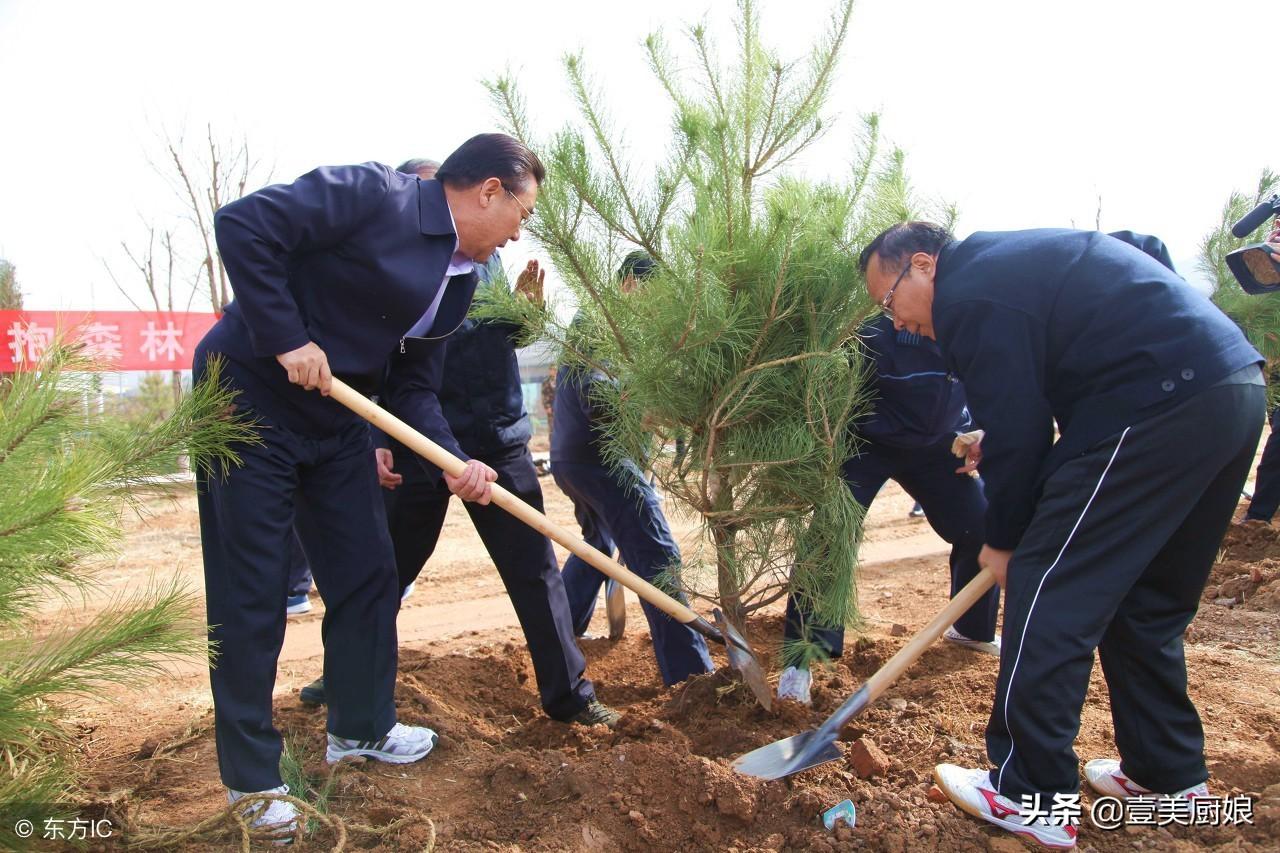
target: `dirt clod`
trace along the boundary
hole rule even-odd
[[[860,738],[851,745],[847,759],[858,776],[863,779],[868,779],[882,775],[889,769],[891,762],[887,755],[872,742],[866,738]]]

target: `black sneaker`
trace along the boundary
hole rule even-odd
[[[571,718],[569,722],[588,726],[603,725],[611,729],[615,728],[621,717],[620,713],[613,709],[592,698],[580,711]]]
[[[323,676],[300,689],[299,694],[300,701],[304,704],[309,705],[318,706],[326,704],[326,696]]]

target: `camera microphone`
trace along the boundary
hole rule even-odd
[[[1280,195],[1273,195],[1268,199],[1263,201],[1233,225],[1231,231],[1234,236],[1239,239],[1244,239],[1255,230],[1269,218],[1274,215],[1280,214]]]

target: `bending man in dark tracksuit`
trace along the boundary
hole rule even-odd
[[[880,235],[862,253],[870,294],[894,317],[896,327],[935,338],[965,387],[972,413],[988,432],[970,459],[981,461],[989,504],[981,562],[1006,588],[1001,666],[986,742],[993,769],[938,765],[934,779],[960,808],[1001,827],[1062,849],[1076,845],[1074,821],[1043,815],[1078,790],[1077,760],[1073,748],[1096,648],[1109,688],[1119,758],[1088,761],[1085,774],[1092,788],[1111,797],[1155,792],[1189,798],[1206,793],[1202,726],[1188,695],[1182,641],[1253,458],[1265,413],[1260,358],[1231,320],[1151,255],[1102,233],[1050,229],[1009,233],[979,232],[958,243],[940,226],[907,222]],[[1183,448],[1171,465],[1170,448]]]
[[[243,465],[200,475],[198,484],[208,620],[219,658],[210,672],[220,773],[232,802],[251,792],[284,792],[279,772],[280,736],[272,724],[272,691],[284,630],[290,536],[295,525],[326,607],[322,630],[329,690],[327,760],[359,755],[402,764],[426,756],[436,739],[432,731],[395,722],[397,580],[367,423],[327,397],[333,374],[366,393],[377,389],[407,334],[447,334],[464,318],[477,280],[471,268],[511,238],[517,240],[545,172],[534,154],[512,137],[488,133],[468,140],[447,159],[437,181],[423,182],[379,164],[316,169],[291,184],[270,186],[224,206],[215,217],[216,237],[236,298],[195,351],[195,379],[203,381],[210,357],[223,356],[225,381],[239,392],[236,408],[260,423],[260,444],[237,447]],[[455,447],[436,400],[444,345],[435,339],[398,358],[391,367],[396,408],[401,417],[439,443]],[[471,459],[461,477],[449,479],[449,487],[464,499],[486,501],[494,471]],[[254,824],[294,824],[298,815],[290,804],[276,800],[254,817]]]
[[[546,537],[497,506],[466,502],[464,506],[500,574],[520,622],[533,662],[543,708],[552,719],[613,726],[619,715],[597,701],[592,683],[584,677],[585,661],[572,632],[569,607],[554,550]],[[520,330],[512,324],[467,319],[448,338],[439,398],[444,415],[462,451],[497,471],[497,483],[542,512],[543,497],[528,445],[532,430],[524,406],[514,340]],[[439,471],[400,443],[380,433],[379,470],[401,593],[414,581],[435,549],[452,496]],[[478,272],[481,281],[504,280],[497,252]],[[312,703],[324,702],[323,678],[303,689],[302,700]],[[535,261],[531,272],[541,288]]]
[[[987,507],[981,481],[956,471],[958,463],[951,446],[957,434],[975,429],[959,382],[948,372],[936,342],[908,331],[896,331],[890,318],[877,315],[859,330],[867,354],[874,362],[871,384],[875,398],[871,413],[853,427],[861,439],[857,455],[846,462],[842,474],[855,500],[866,510],[889,478],[893,480],[924,507],[927,520],[940,537],[952,545],[950,561],[952,597],[979,573],[978,555],[984,542],[982,524]],[[999,591],[994,588],[958,619],[945,636],[947,640],[998,655],[995,631],[999,602]],[[815,625],[802,600],[789,596],[784,638],[789,645],[805,639],[818,643],[831,658],[841,656],[844,628]],[[779,697],[809,703],[810,675],[806,666],[786,668],[779,682]]]

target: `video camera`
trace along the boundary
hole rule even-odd
[[[1227,266],[1245,291],[1251,294],[1262,294],[1280,291],[1280,256],[1266,243],[1246,245],[1226,255]],[[1260,203],[1232,226],[1232,234],[1239,239],[1245,238],[1270,218],[1280,216],[1280,192]]]

